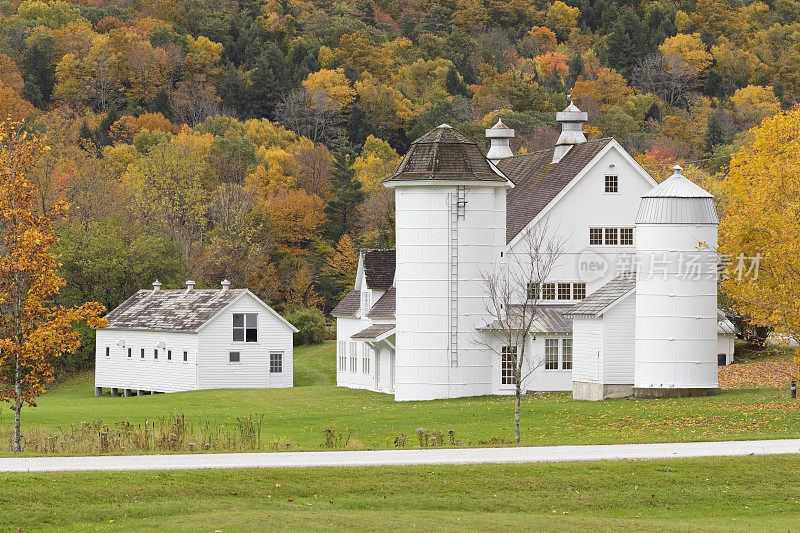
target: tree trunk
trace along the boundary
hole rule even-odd
[[[515,435],[515,441],[518,445],[520,442],[520,415],[521,393],[521,389],[519,380],[517,380],[516,388],[515,401],[515,419],[514,423]]]
[[[15,454],[21,453],[21,417],[20,417],[22,405],[21,396],[20,371],[18,357],[15,366],[15,385],[14,422],[14,437],[13,450]]]

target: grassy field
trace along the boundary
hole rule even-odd
[[[41,398],[38,407],[23,410],[23,432],[34,430],[54,435],[81,424],[99,421],[112,427],[124,422],[135,426],[166,419],[181,412],[192,431],[207,424],[236,429],[238,418],[263,415],[262,442],[281,441],[281,449],[305,450],[321,448],[325,429],[334,425],[339,433],[351,435],[347,448],[392,448],[397,437],[405,434],[408,446],[418,446],[417,429],[422,427],[428,432],[453,430],[454,439],[460,446],[507,445],[513,440],[513,401],[507,397],[484,397],[438,401],[396,403],[389,395],[334,387],[332,342],[321,346],[297,348],[295,368],[297,388],[289,389],[249,390],[214,390],[125,398],[93,397],[92,374],[83,374],[57,386]],[[523,398],[522,441],[523,445],[584,444],[770,438],[791,438],[800,436],[800,401],[791,401],[786,391],[765,388],[728,390],[716,397],[637,401],[624,399],[601,402],[575,402],[568,393],[532,395]],[[12,422],[9,409],[0,411],[0,425],[7,436]]]
[[[271,470],[93,473],[0,474],[3,489],[0,518],[3,530],[28,532],[44,530],[93,531],[242,531],[286,528],[294,530],[523,531],[561,531],[592,530],[609,531],[794,531],[800,523],[800,476],[800,458],[793,456],[557,464]]]

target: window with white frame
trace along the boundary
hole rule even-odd
[[[608,228],[600,228],[594,227],[589,229],[589,245],[620,246],[632,246],[634,243],[634,232],[633,228],[618,228],[614,227]]]
[[[561,368],[564,370],[572,370],[572,338],[563,338],[562,341]]]
[[[346,370],[347,359],[346,348],[346,341],[338,341],[338,348],[339,372],[345,372]]]
[[[270,352],[270,373],[282,373],[283,369],[282,361],[283,353],[281,352]]]
[[[140,359],[144,359],[145,357],[145,349],[143,348],[141,348],[140,353]]]
[[[349,369],[350,373],[357,373],[357,342],[351,342],[350,344],[349,357],[349,361],[350,367]]]
[[[515,369],[517,354],[517,346],[503,346],[501,349],[501,385],[516,385],[515,374]]]
[[[187,351],[183,351],[183,362],[188,362],[188,353]]]
[[[167,352],[167,360],[170,361],[172,360],[172,352],[173,351],[169,350]]]
[[[105,355],[106,357],[110,357],[110,347],[107,346],[105,349]]]
[[[559,365],[559,339],[555,338],[545,338],[545,370],[557,370]]]
[[[362,362],[362,374],[370,374],[370,357],[372,350],[370,347],[365,344],[363,345]]]
[[[605,193],[619,193],[618,187],[619,183],[619,179],[617,175],[606,175],[605,180],[604,189]]]
[[[158,359],[159,351],[157,348],[155,349],[154,350],[154,359],[156,360]]]
[[[557,282],[555,283],[545,283],[541,285],[541,292],[538,284],[532,283],[528,283],[527,290],[529,300],[538,300],[540,296],[542,300],[560,300],[564,301],[575,300],[583,300],[586,296],[586,284],[583,282]]]
[[[229,351],[229,363],[240,363],[241,357],[241,352],[239,351]]]
[[[233,313],[233,342],[258,342],[258,329],[257,325],[258,321],[258,313]]]
[[[127,350],[127,354],[128,358],[132,358],[132,348],[129,347]]]

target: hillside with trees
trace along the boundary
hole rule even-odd
[[[224,278],[249,289],[285,313],[307,308],[330,310],[351,284],[359,248],[393,244],[393,197],[379,182],[392,172],[414,138],[445,121],[486,146],[482,131],[499,117],[518,133],[512,145],[516,154],[551,146],[558,134],[553,114],[567,105],[569,96],[590,115],[589,137],[614,136],[660,181],[677,160],[686,167],[685,174],[718,194],[731,157],[752,137],[748,131],[766,118],[791,107],[800,95],[800,2],[788,0],[765,2],[709,0],[666,2],[503,0],[158,0],[4,1],[0,1],[0,116],[21,122],[30,133],[45,137],[52,150],[40,153],[30,172],[42,211],[65,199],[74,206],[60,232],[61,274],[66,277],[65,304],[98,301],[110,309],[157,277],[169,287],[189,279],[214,287]]]

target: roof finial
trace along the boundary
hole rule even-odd
[[[673,172],[673,176],[677,176],[681,175],[681,172],[683,169],[684,168],[677,164],[672,167]]]
[[[161,283],[157,278],[153,283],[153,290],[156,291],[160,290],[162,284]]]

